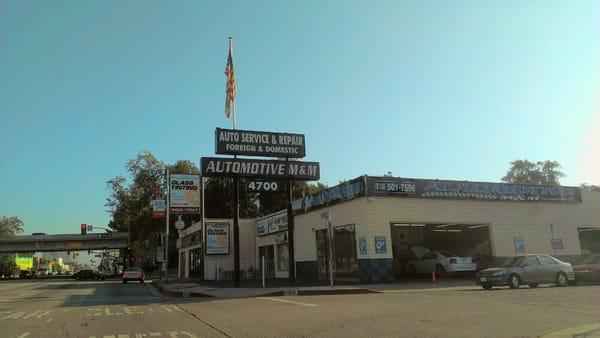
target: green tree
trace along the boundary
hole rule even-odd
[[[0,238],[4,238],[6,237],[18,235],[23,232],[23,222],[17,216],[7,217],[3,216],[0,220]]]
[[[517,160],[510,163],[510,167],[506,175],[502,179],[503,182],[508,183],[535,185],[556,186],[560,185],[560,179],[566,176],[561,170],[561,165],[556,161],[545,161],[531,162],[526,159],[524,160]]]
[[[587,183],[583,183],[580,185],[580,189],[584,191],[600,191],[600,186],[598,185],[591,185]]]
[[[0,220],[0,238],[4,238],[19,235],[23,233],[23,222],[19,218],[14,216],[8,217],[3,216]],[[0,274],[10,274],[16,270],[15,258],[15,254],[0,254]]]
[[[165,232],[165,219],[152,217],[151,199],[159,195],[165,196],[165,170],[166,164],[158,159],[148,151],[143,151],[126,163],[125,167],[127,174],[117,176],[107,181],[108,198],[105,205],[112,216],[108,226],[116,231],[124,232],[130,230],[130,234],[138,264],[145,264],[138,260],[154,254],[159,242],[160,234]],[[167,167],[171,173],[192,174],[198,174],[199,170],[191,161],[181,160]],[[169,252],[174,254],[177,235],[174,223],[177,219],[173,216],[170,220]],[[200,216],[186,216],[184,219],[187,225],[199,220]],[[175,262],[174,258],[169,260]]]

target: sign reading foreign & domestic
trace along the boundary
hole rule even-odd
[[[243,159],[204,157],[201,159],[202,169],[202,175],[205,177],[242,177],[266,179],[281,179],[304,180],[320,180],[320,168],[318,162],[285,161],[273,160]]]
[[[258,131],[253,131],[217,128],[215,134],[216,154],[240,155],[272,157],[297,158],[303,158],[305,155],[305,138],[303,134],[282,133]]]

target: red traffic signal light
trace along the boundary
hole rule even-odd
[[[87,224],[81,224],[81,234],[83,235],[87,234]]]

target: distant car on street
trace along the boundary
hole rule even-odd
[[[459,257],[456,255],[447,251],[431,251],[427,248],[416,246],[411,248],[412,252],[418,259],[409,261],[406,266],[408,273],[412,275],[419,274],[430,274],[434,271],[438,277],[443,277],[449,273],[464,272],[472,272],[476,271],[477,267],[475,260],[471,257]]]
[[[480,271],[476,276],[476,282],[483,287],[483,289],[489,290],[494,286],[503,286],[507,285],[513,289],[517,289],[523,284],[527,284],[532,288],[536,287],[541,283],[555,283],[557,286],[564,287],[568,286],[569,281],[575,281],[575,276],[573,268],[570,263],[563,262],[553,257],[546,255],[533,255],[518,256],[507,259],[500,267],[487,269]]]
[[[575,274],[575,282],[581,282],[600,283],[600,254],[592,254],[594,255],[587,256],[582,263],[573,267]]]
[[[145,275],[143,271],[140,267],[130,267],[123,273],[122,277],[122,281],[123,283],[127,283],[129,281],[139,281],[140,283],[144,283]]]
[[[29,279],[34,278],[34,274],[29,270],[21,270],[19,273],[19,278],[22,279]]]
[[[105,280],[105,279],[104,275],[103,275],[98,272],[91,270],[86,270],[81,270],[74,274],[73,277],[77,280]]]

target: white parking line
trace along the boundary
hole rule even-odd
[[[314,307],[319,306],[318,304],[306,303],[299,302],[290,300],[277,298],[265,297],[256,297],[259,299],[269,300],[271,301],[284,303],[289,304],[304,306],[309,307]]]

